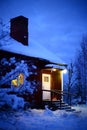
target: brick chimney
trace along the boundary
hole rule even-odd
[[[17,16],[19,17],[12,18],[10,21],[10,36],[19,42],[20,42],[25,45],[28,45],[28,18],[27,18],[23,16]]]

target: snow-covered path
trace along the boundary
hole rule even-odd
[[[0,112],[0,130],[86,130],[87,128],[87,106],[81,106],[83,107],[79,106],[81,107],[76,107],[77,111],[78,112],[67,112],[59,110],[55,111],[52,111],[48,109],[42,110],[38,110],[34,109],[32,110],[30,109],[26,111],[11,112],[13,111],[5,112]]]

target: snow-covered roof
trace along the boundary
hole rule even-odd
[[[8,36],[4,38],[0,41],[0,50],[4,50],[9,52],[13,52],[18,54],[22,54],[27,56],[31,56],[32,57],[45,59],[50,61],[51,62],[57,63],[60,64],[65,64],[61,59],[50,51],[45,47],[40,44],[42,43],[38,43],[34,42],[36,43],[31,43],[30,41],[29,46],[25,46],[21,43],[15,40],[9,36]]]

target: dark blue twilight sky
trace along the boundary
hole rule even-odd
[[[79,48],[79,45],[81,41],[82,37],[83,34],[87,34],[87,0],[0,0],[0,18],[2,18],[4,23],[8,23],[8,22],[10,19],[19,15],[24,15],[24,16],[29,18],[29,41],[31,45],[33,41],[34,42],[39,43],[45,46],[59,57],[63,59],[64,61],[69,62],[69,60],[73,59],[74,56],[77,48]]]

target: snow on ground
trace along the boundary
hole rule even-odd
[[[76,112],[67,112],[63,110],[60,110],[52,111],[46,108],[45,110],[29,109],[25,111],[21,110],[22,111],[8,111],[8,112],[6,111],[0,112],[0,130],[86,130],[87,128],[87,106],[76,106],[75,109],[76,107]]]

